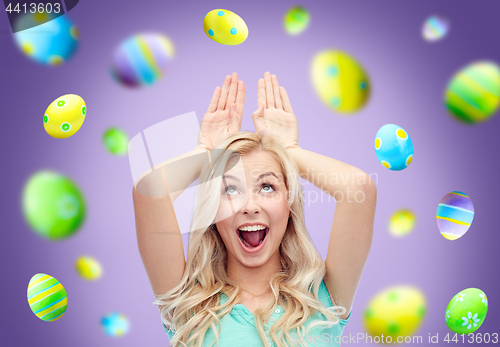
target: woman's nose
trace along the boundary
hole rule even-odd
[[[247,200],[243,207],[241,211],[244,213],[247,213],[252,214],[256,212],[259,212],[261,209],[259,202],[259,198],[258,194],[248,194]]]

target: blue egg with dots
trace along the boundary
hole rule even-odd
[[[209,38],[218,43],[226,45],[238,45],[245,41],[248,36],[248,27],[241,17],[234,13],[227,10],[217,9],[209,12],[205,17],[203,23],[203,27],[206,34]]]
[[[402,170],[408,167],[413,160],[414,152],[413,144],[409,135],[402,127],[394,124],[386,124],[380,128],[376,135],[376,137],[374,145],[377,158],[383,166],[391,170],[396,171]]]
[[[26,56],[40,64],[51,66],[61,65],[70,59],[75,53],[79,44],[79,33],[77,28],[67,15],[58,16],[54,13],[27,13],[21,13],[14,24],[13,28],[16,32],[14,34],[14,38],[17,45]],[[23,30],[21,28],[30,28]]]

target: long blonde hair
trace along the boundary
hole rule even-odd
[[[232,310],[233,306],[238,303],[240,296],[240,288],[238,284],[231,281],[226,272],[227,252],[225,245],[216,227],[213,223],[219,206],[223,172],[229,160],[235,156],[241,156],[261,150],[270,154],[280,165],[288,192],[288,202],[291,213],[286,230],[279,249],[281,257],[281,270],[272,277],[269,284],[273,294],[265,304],[255,312],[255,323],[264,346],[269,346],[263,327],[277,305],[281,305],[285,312],[272,326],[269,333],[277,347],[286,347],[292,344],[291,332],[303,338],[313,326],[331,327],[339,322],[337,315],[345,314],[345,308],[337,306],[328,309],[323,306],[318,298],[319,287],[325,275],[325,265],[310,237],[304,222],[304,198],[298,168],[281,144],[272,139],[263,141],[259,135],[249,131],[235,134],[219,145],[217,150],[211,151],[211,164],[207,163],[200,172],[199,182],[205,182],[198,186],[190,234],[186,267],[180,283],[165,294],[156,296],[154,304],[164,306],[161,312],[162,320],[166,327],[176,332],[171,342],[172,346],[186,345],[201,347],[208,328],[212,328],[218,345],[221,318]],[[323,314],[327,320],[310,323],[306,333],[303,325],[317,310]],[[226,303],[220,305],[220,295],[222,291],[229,297]]]

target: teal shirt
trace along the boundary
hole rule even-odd
[[[255,319],[253,314],[242,304],[235,304],[232,311],[221,318],[219,341],[219,347],[232,347],[236,346],[255,347],[262,347],[263,344],[255,326]],[[319,346],[323,347],[330,346],[340,346],[340,342],[345,325],[348,323],[351,314],[345,319],[339,319],[339,324],[333,325],[330,329],[319,327],[312,328],[308,336],[304,337],[303,340],[307,346]],[[269,335],[269,331],[274,322],[284,314],[283,308],[278,304],[272,314],[268,324],[264,324],[264,329],[271,347],[275,346]],[[319,289],[319,301],[327,308],[333,306],[327,288],[322,280]],[[209,347],[216,339],[211,327],[206,332],[205,338],[203,343],[203,347]],[[306,330],[311,322],[326,318],[319,312],[317,312],[307,320],[304,326]],[[171,340],[175,334],[164,325],[164,328]],[[229,299],[225,293],[221,293],[221,305]],[[298,338],[297,334],[290,333],[293,338],[298,342]]]

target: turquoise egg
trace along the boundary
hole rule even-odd
[[[22,202],[23,212],[26,220],[33,230],[43,237],[52,240],[59,240],[68,238],[77,232],[84,222],[86,213],[85,201],[82,193],[76,184],[70,179],[58,173],[51,171],[39,171],[30,177],[24,187],[22,198]]]
[[[474,217],[474,209],[472,201],[468,195],[460,191],[454,191],[445,195],[440,202],[437,209],[436,216],[438,229],[439,229],[442,236],[449,240],[455,240],[463,236],[469,229]]]
[[[111,76],[119,83],[128,87],[136,87],[152,85],[164,76],[168,67],[172,61],[175,53],[174,44],[169,38],[162,34],[156,33],[144,33],[132,36],[123,41],[115,51],[110,69]]]
[[[29,27],[27,26],[38,25],[33,27],[14,33],[14,38],[17,45],[25,55],[41,64],[48,65],[59,65],[69,60],[75,54],[79,41],[79,35],[78,30],[71,20],[65,14],[56,18],[54,13],[49,14],[45,13],[24,13],[19,17],[14,26]],[[37,25],[36,22],[42,22],[48,18],[53,17],[55,18],[43,24]]]
[[[375,143],[374,144],[376,155],[381,164],[388,169],[396,171],[405,169],[412,161],[414,153],[413,145],[410,136],[404,129],[397,125],[393,124],[386,124],[380,128],[376,135]]]
[[[122,314],[117,312],[113,312],[108,314],[101,319],[101,326],[106,335],[114,337],[119,337],[125,335],[129,331],[130,325],[128,319]]]

